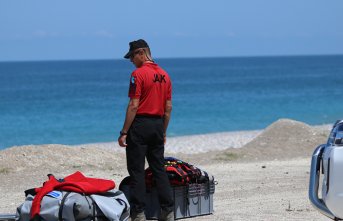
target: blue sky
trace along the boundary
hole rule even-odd
[[[121,59],[128,49],[128,42],[140,38],[146,39],[151,47],[153,56],[158,58],[181,57],[257,56],[278,55],[343,54],[343,0],[322,1],[318,0],[242,0],[235,1],[225,0],[212,1],[192,0],[157,1],[149,0],[135,0],[125,1],[103,0],[99,1],[83,0],[61,0],[57,1],[37,0],[26,1],[22,0],[0,0],[0,61],[31,60],[107,59]]]

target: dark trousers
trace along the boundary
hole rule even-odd
[[[164,168],[164,143],[163,132],[164,124],[162,118],[158,118],[142,116],[136,116],[128,132],[126,152],[127,164],[127,168],[131,178],[130,191],[130,203],[133,211],[138,212],[144,211],[145,207],[145,195],[146,191],[145,178],[145,157],[146,157],[155,179],[157,188],[160,205],[163,210],[171,211],[173,207],[172,191],[170,185],[169,180]]]

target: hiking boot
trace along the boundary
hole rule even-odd
[[[131,215],[131,221],[146,221],[145,213],[143,212],[138,212],[140,213],[133,212]]]
[[[160,216],[158,220],[161,221],[174,221],[175,219],[174,215],[174,211],[173,210],[169,211],[165,210],[162,210]]]

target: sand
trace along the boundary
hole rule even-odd
[[[214,175],[217,182],[214,198],[214,214],[205,216],[192,218],[186,220],[329,220],[312,207],[308,199],[308,185],[311,155],[314,149],[320,144],[325,143],[329,132],[329,126],[313,127],[300,122],[282,118],[262,131],[243,131],[168,138],[166,150],[168,156],[174,156],[198,166]],[[13,147],[0,151],[0,213],[15,213],[16,207],[24,201],[24,190],[41,186],[46,179],[46,175],[51,173],[58,177],[63,177],[78,170],[83,172],[86,176],[113,179],[118,185],[123,178],[127,176],[125,154],[124,150],[114,143],[104,143],[73,146],[66,146],[54,144],[46,145]]]

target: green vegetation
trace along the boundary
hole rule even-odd
[[[0,170],[0,174],[8,174],[10,171],[10,169],[6,167],[1,167]]]
[[[229,161],[233,161],[238,159],[239,157],[239,155],[238,154],[229,152],[224,152],[226,153],[223,153],[219,155],[217,155],[217,160]]]

